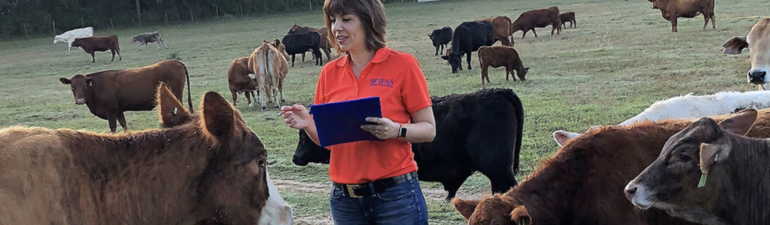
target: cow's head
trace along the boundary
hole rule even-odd
[[[270,44],[274,46],[285,58],[287,60],[289,60],[289,54],[287,53],[285,45],[279,40],[278,39],[274,39]],[[263,40],[263,41],[267,42],[264,40]]]
[[[54,45],[55,44],[59,42],[66,42],[66,39],[64,38],[60,35],[55,35],[55,37],[53,41]]]
[[[649,0],[652,4],[652,9],[659,9],[658,6],[658,1],[656,0]]]
[[[456,198],[451,201],[457,211],[467,220],[469,225],[523,225],[546,224],[554,224],[554,221],[541,221],[536,219],[529,211],[531,210],[522,202],[505,194],[497,194],[490,196],[484,196],[480,201],[474,200],[464,200]]]
[[[529,69],[531,68],[529,67],[523,67],[523,68],[517,71],[517,76],[521,79],[519,80],[524,81],[525,79],[526,74],[527,74]]]
[[[213,221],[228,222],[224,224],[257,224],[261,225],[276,224],[293,224],[293,212],[291,207],[283,200],[272,182],[266,169],[267,163],[267,152],[260,139],[247,126],[237,110],[218,94],[214,92],[209,92],[204,95],[201,104],[201,115],[190,115],[183,105],[163,83],[158,86],[157,95],[161,127],[168,128],[183,126],[199,126],[204,136],[214,145],[214,155],[210,164],[217,168],[210,168],[213,174],[204,177],[207,188],[203,194],[207,198],[204,202],[209,202],[218,213]]]
[[[653,207],[669,211],[680,212],[686,207],[690,209],[697,208],[703,209],[714,206],[714,201],[718,198],[727,175],[723,162],[728,160],[732,150],[731,146],[736,136],[746,134],[753,124],[757,116],[757,111],[753,109],[746,109],[718,123],[713,119],[705,117],[691,124],[681,131],[671,136],[665,144],[659,157],[625,187],[626,197],[636,206],[642,209]],[[682,216],[686,220],[694,221],[695,217]]]
[[[79,74],[77,74],[70,79],[64,78],[59,79],[62,84],[70,85],[72,92],[74,96],[75,102],[77,105],[81,105],[87,103],[87,99],[90,98],[92,88],[94,84],[94,80],[92,78]]]
[[[450,65],[451,65],[452,69],[452,73],[456,73],[459,71],[457,70],[462,70],[461,67],[461,63],[462,59],[461,58],[461,54],[460,54],[456,52],[451,52],[447,55],[441,56],[441,58],[447,60]]]
[[[288,34],[293,34],[293,33],[297,32],[297,30],[301,27],[299,26],[295,23],[290,29],[288,32]]]
[[[141,42],[141,36],[143,35],[136,35],[132,37],[132,42],[130,43]]]
[[[307,134],[304,130],[299,130],[299,138],[297,146],[292,161],[295,165],[304,166],[310,163],[318,163],[329,164],[330,160],[330,151],[314,143]]]
[[[749,48],[750,52],[751,69],[747,73],[747,79],[749,83],[761,85],[763,84],[770,83],[770,56],[770,18],[764,18],[756,23],[752,28],[748,35],[743,37],[736,37],[730,40],[723,45],[725,49],[723,54],[740,54],[744,48]]]

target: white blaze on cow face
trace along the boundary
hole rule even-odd
[[[266,176],[268,187],[269,193],[269,197],[266,203],[261,212],[261,216],[258,222],[259,225],[276,225],[293,224],[293,212],[291,207],[283,200],[274,184],[271,180],[269,174],[266,169]]]
[[[631,181],[625,188],[627,196],[632,203],[632,204],[641,209],[644,210],[651,208],[654,202],[650,191],[647,187],[643,185],[638,185],[635,181]]]

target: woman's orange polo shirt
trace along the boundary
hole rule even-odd
[[[382,116],[402,124],[409,123],[411,113],[432,105],[426,81],[418,62],[411,54],[394,50],[384,47],[376,52],[373,58],[366,66],[357,80],[354,75],[347,56],[334,60],[325,65],[320,74],[314,102],[318,104],[343,101],[375,96],[380,96]],[[410,143],[396,139],[388,139],[384,141],[360,141],[329,146],[331,153],[329,173],[331,180],[337,183],[348,184],[358,184],[405,174],[417,170],[416,164]]]

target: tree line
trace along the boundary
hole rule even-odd
[[[0,0],[0,38],[9,37],[17,37],[60,34],[71,29],[90,26],[99,29],[134,26],[153,25],[178,22],[194,22],[198,20],[209,20],[217,18],[227,18],[257,16],[295,12],[317,11],[321,10],[324,0]],[[405,0],[381,0],[385,4],[389,2],[401,2]]]

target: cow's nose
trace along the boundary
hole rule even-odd
[[[633,199],[635,194],[636,194],[638,188],[636,186],[632,186],[630,185],[625,188],[625,194],[628,199]]]
[[[749,78],[749,82],[755,84],[762,84],[766,82],[765,79],[766,71],[760,70],[751,70],[753,71],[749,71],[747,75]]]
[[[309,163],[303,160],[301,160],[295,157],[295,158],[292,159],[292,161],[295,165],[300,166],[304,166],[308,164]]]
[[[86,102],[85,99],[77,99],[76,102],[77,105],[81,105],[85,103]]]

